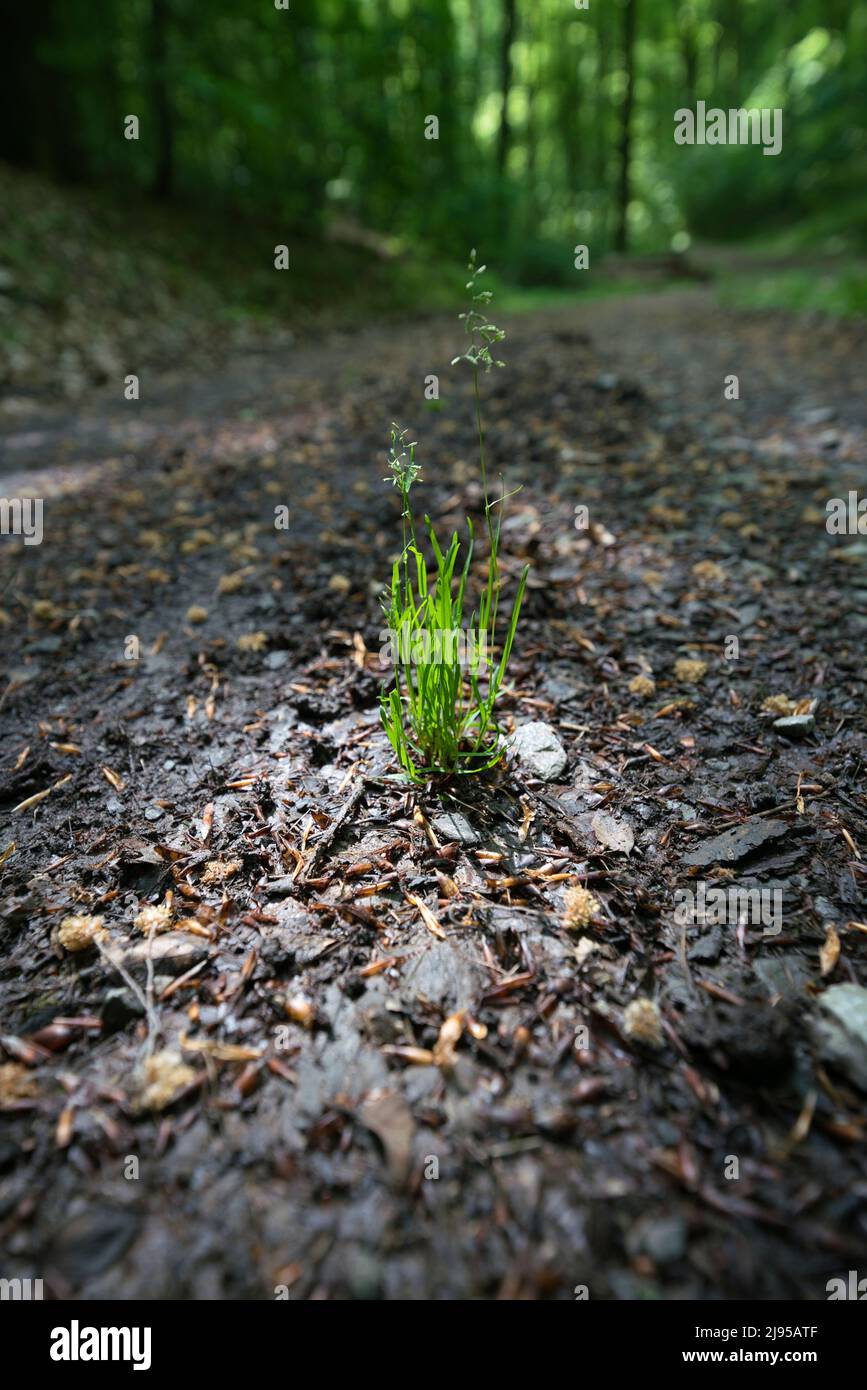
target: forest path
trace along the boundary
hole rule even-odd
[[[101,398],[5,416],[1,490],[30,484],[46,501],[43,545],[0,549],[0,605],[5,615],[0,787],[0,1010],[4,1023],[0,1102],[8,1110],[0,1189],[4,1277],[44,1277],[53,1294],[98,1297],[334,1297],[570,1297],[580,1283],[595,1297],[824,1298],[826,1280],[857,1266],[867,1240],[863,1041],[822,1037],[818,1015],[829,985],[864,985],[865,541],[826,533],[824,500],[864,485],[863,331],[858,326],[719,310],[703,288],[566,306],[507,321],[506,367],[482,382],[491,471],[524,490],[510,501],[503,532],[507,574],[529,559],[532,574],[502,710],[506,720],[550,722],[569,758],[556,782],[540,783],[522,766],[450,790],[468,829],[440,824],[434,845],[401,786],[383,780],[391,755],[378,723],[378,600],[398,534],[395,495],[383,480],[389,421],[417,430],[424,473],[418,504],[456,528],[479,503],[469,380],[448,362],[461,346],[452,321],[367,329],[251,355],[205,373],[191,363],[144,385],[138,406]],[[674,899],[699,870],[709,882],[782,894],[782,931],[768,940],[760,923],[673,922]],[[71,912],[104,917],[111,955],[62,950],[56,927]],[[768,696],[816,706],[800,743],[773,728]],[[599,903],[583,932],[564,922],[566,884],[588,883]],[[630,1032],[624,1010],[638,997],[656,1000],[663,1034]],[[158,904],[170,918],[149,949],[139,918]],[[417,806],[435,827],[448,794],[423,788]],[[612,815],[635,839],[628,852],[604,842]],[[424,404],[425,377],[440,376],[440,409]],[[724,400],[724,377],[740,376],[741,400]],[[446,1019],[458,1042],[434,1055]],[[652,671],[656,687],[642,697],[632,680]],[[148,1022],[130,979],[154,1001]],[[589,532],[573,525],[579,504],[589,507]]]
[[[558,307],[506,317],[509,334],[520,343],[540,333],[572,328],[589,334],[596,360],[636,381],[662,408],[697,420],[714,418],[761,433],[788,413],[799,419],[830,409],[844,422],[863,424],[867,410],[861,385],[867,330],[855,320],[845,323],[823,316],[720,308],[713,288],[700,286],[591,300],[578,297]],[[308,335],[233,356],[204,371],[190,361],[141,379],[141,401],[128,402],[102,388],[72,403],[33,398],[15,401],[15,409],[0,412],[0,476],[45,463],[48,456],[79,458],[144,446],[168,426],[184,434],[201,428],[204,423],[282,410],[319,396],[362,389],[387,397],[387,384],[395,365],[415,360],[426,373],[444,365],[440,353],[460,344],[452,319],[434,318],[409,327],[398,324]],[[734,372],[740,379],[740,402],[723,400],[725,379]]]

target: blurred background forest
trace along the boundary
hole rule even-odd
[[[606,255],[695,254],[696,244],[746,242],[766,254],[794,256],[784,273],[790,298],[846,310],[867,308],[867,281],[859,258],[867,240],[867,0],[589,0],[585,10],[570,0],[286,0],[286,9],[269,0],[44,0],[11,6],[6,16],[0,127],[0,288],[26,308],[63,298],[70,279],[100,295],[99,278],[178,307],[195,291],[224,317],[243,312],[437,306],[453,293],[468,246],[477,245],[505,283],[532,295],[555,289],[586,292],[594,282],[574,269],[573,246],[588,244],[594,271]],[[768,158],[756,147],[676,147],[673,112],[700,99],[711,105],[782,107],[783,152]],[[289,244],[295,274],[274,285],[273,246]],[[127,116],[139,117],[139,140],[124,138]],[[820,282],[806,252],[831,266]],[[750,294],[761,299],[763,280],[752,278]],[[36,244],[50,248],[34,268]]]

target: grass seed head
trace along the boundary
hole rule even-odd
[[[600,911],[600,904],[596,897],[582,885],[575,885],[567,890],[565,897],[565,904],[563,921],[565,926],[570,930],[579,930],[587,927],[593,918]]]
[[[663,1047],[664,1043],[661,1019],[658,1007],[654,1001],[646,997],[639,997],[630,1002],[624,1013],[623,1026],[625,1035],[631,1040],[658,1049]]]
[[[708,669],[707,663],[701,659],[681,658],[675,662],[674,669],[675,678],[681,682],[691,684],[696,683],[703,679]]]
[[[93,947],[97,939],[105,935],[102,917],[81,914],[67,917],[61,922],[58,932],[59,943],[67,951],[73,953],[81,952]]]
[[[653,678],[644,673],[639,673],[630,680],[628,688],[631,694],[642,699],[649,698],[656,692],[656,685]]]

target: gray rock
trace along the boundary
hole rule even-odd
[[[284,898],[297,891],[297,886],[296,882],[292,877],[287,875],[271,881],[265,885],[265,889],[266,893],[269,898]]]
[[[700,937],[688,952],[688,959],[695,961],[713,962],[718,959],[722,949],[723,941],[723,935],[720,926],[713,925],[705,936]]]
[[[807,424],[814,425],[826,424],[833,419],[835,413],[832,407],[825,406],[823,407],[807,407],[801,412],[804,420]]]
[[[365,1014],[365,996],[357,1003],[345,997],[337,985],[329,985],[325,993],[321,1011],[331,1030],[316,1032],[311,1044],[305,1047],[295,1066],[297,1073],[297,1085],[293,1094],[296,1114],[306,1121],[318,1117],[325,1106],[338,1094],[357,1096],[389,1085],[389,1074],[386,1062],[378,1047],[370,1044],[364,1034]]]
[[[421,995],[430,1002],[438,1004],[452,1012],[458,1009],[472,1007],[483,988],[483,973],[477,965],[449,942],[432,942],[405,971],[405,987],[411,996]]]
[[[555,731],[546,722],[534,721],[519,727],[507,742],[513,757],[527,774],[543,781],[553,781],[564,771],[567,761],[567,755]]]
[[[110,1268],[119,1260],[139,1233],[142,1219],[140,1214],[131,1209],[110,1205],[93,1205],[68,1221],[54,1237],[50,1247],[50,1260],[68,1280],[79,1282]]]
[[[682,1219],[676,1216],[663,1216],[656,1218],[648,1218],[638,1222],[627,1237],[627,1245],[631,1253],[647,1255],[657,1265],[667,1265],[676,1262],[684,1257],[687,1249],[687,1229]]]
[[[822,1015],[814,1023],[814,1034],[823,1058],[839,1067],[862,1090],[867,1091],[867,989],[857,984],[847,983],[830,987],[819,997],[818,1004]]]
[[[354,1299],[361,1301],[377,1300],[381,1297],[383,1285],[383,1268],[382,1263],[373,1251],[359,1246],[353,1246],[341,1256],[345,1267],[346,1278]]]
[[[802,994],[811,975],[800,958],[792,953],[787,953],[783,956],[758,958],[754,961],[754,971],[761,980],[769,997],[778,995],[788,998],[796,998]]]
[[[778,732],[791,739],[800,739],[813,730],[815,723],[815,717],[812,713],[778,718],[773,721],[773,728]]]
[[[786,822],[753,817],[739,825],[709,840],[701,842],[693,851],[683,856],[682,863],[703,867],[716,862],[730,863],[744,858],[769,840],[780,837],[790,829]]]
[[[433,820],[432,825],[435,832],[443,842],[458,842],[468,846],[477,844],[480,837],[462,814],[458,813],[444,813]]]
[[[108,990],[103,1000],[101,1014],[104,1033],[111,1033],[119,1031],[135,1020],[143,1016],[144,1010],[140,1002],[128,987],[119,987]]]

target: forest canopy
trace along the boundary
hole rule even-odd
[[[602,250],[685,249],[692,237],[720,240],[791,232],[798,240],[855,250],[867,240],[867,82],[867,0],[804,0],[787,7],[774,0],[585,0],[497,0],[290,0],[239,4],[234,0],[47,0],[14,7],[6,22],[0,158],[57,178],[119,186],[241,217],[277,212],[291,232],[316,235],[324,224],[342,222],[447,256],[463,256],[468,244],[483,244],[515,278],[531,285],[572,277],[571,246],[578,241]],[[674,112],[703,100],[714,107],[779,107],[784,119],[780,156],[768,160],[752,146],[678,148],[673,138]],[[133,115],[139,138],[129,139],[124,122]]]

